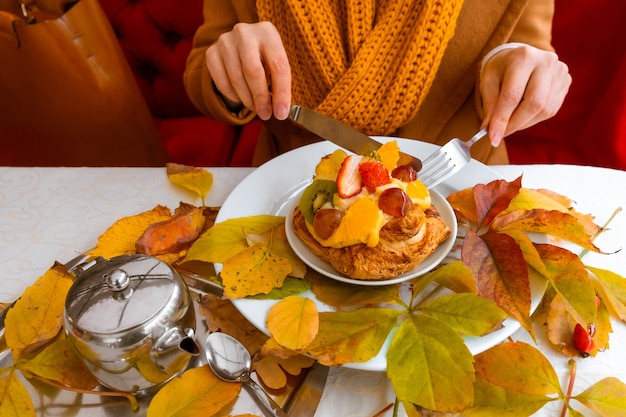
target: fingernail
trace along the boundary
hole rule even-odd
[[[287,106],[282,105],[278,107],[275,114],[275,115],[277,119],[282,120],[286,119],[288,116],[289,110]]]
[[[497,147],[501,144],[503,137],[503,135],[499,132],[495,132],[491,138],[491,143],[493,147]]]
[[[272,112],[271,108],[267,107],[260,107],[257,111],[257,115],[263,120],[268,120],[271,116]]]

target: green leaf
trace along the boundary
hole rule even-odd
[[[182,262],[195,260],[209,262],[222,263],[247,248],[247,234],[263,234],[284,223],[284,217],[267,215],[249,216],[248,217],[231,219],[216,224],[196,240],[189,250],[186,257]]]
[[[575,321],[587,325],[596,322],[596,297],[593,285],[585,266],[583,265],[578,256],[565,249],[553,245],[545,244],[538,244],[536,247],[546,267],[548,274],[548,278],[552,285],[562,297],[566,308]]]
[[[547,395],[561,393],[561,390],[558,377],[550,363],[537,349],[528,344],[521,342],[506,342],[495,346],[475,357],[475,369],[477,374],[490,383],[496,385],[513,392],[535,395]]]
[[[461,293],[442,296],[420,306],[419,310],[423,313],[432,318],[440,321],[454,330],[463,334],[474,336],[482,336],[499,327],[502,321],[507,317],[506,313],[493,302],[480,297],[471,293]]]
[[[462,412],[464,417],[527,417],[532,415],[553,399],[544,395],[530,394],[506,390],[506,389],[488,382],[478,375],[477,375],[474,387],[475,396],[473,405]]]
[[[306,350],[310,354],[317,358],[320,363],[330,366],[336,366],[351,362],[363,362],[371,359],[378,353],[392,329],[396,326],[398,317],[405,312],[397,309],[383,308],[364,308],[356,310],[331,312],[323,312],[319,314],[319,328],[318,335]]]
[[[477,293],[476,282],[471,270],[459,260],[443,265],[426,275],[432,275],[431,280],[457,293],[464,292]]]
[[[599,414],[604,417],[622,417],[626,416],[626,384],[614,377],[607,377],[597,382],[580,394],[574,397],[577,400]]]
[[[472,366],[472,356],[459,334],[437,320],[422,315],[418,315],[403,321],[391,341],[387,355],[387,374],[395,390],[397,398],[401,401],[415,404],[431,410],[453,412],[463,410],[473,399],[473,388],[474,374]]]
[[[622,276],[610,271],[602,269],[586,266],[593,273],[596,278],[593,282],[596,290],[613,315],[617,316],[621,320],[626,321],[626,279]]]

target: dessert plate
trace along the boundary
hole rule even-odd
[[[315,167],[322,157],[335,151],[338,146],[330,142],[325,141],[302,147],[283,154],[262,165],[239,183],[224,202],[215,221],[221,222],[229,219],[264,214],[287,216],[299,194],[311,182]],[[466,167],[445,182],[434,188],[444,198],[454,192],[482,183],[486,183],[501,178],[497,173],[478,161],[472,160]],[[265,324],[268,311],[279,300],[262,300],[241,298],[232,300],[236,308],[256,327],[265,333],[269,334]],[[465,337],[467,347],[473,355],[480,353],[499,343],[520,328],[519,322],[509,318],[504,321],[502,328],[482,337]],[[436,145],[408,139],[385,137],[377,137],[380,142],[395,140],[403,151],[421,157],[427,156],[437,149]],[[351,363],[343,365],[350,368],[374,371],[386,371],[386,355],[390,339],[389,337],[377,355],[367,362]],[[532,301],[531,312],[537,307],[545,290],[545,281],[531,280]],[[312,299],[316,304],[319,312],[330,311],[334,309],[318,300],[311,291],[299,295]],[[221,272],[221,264],[215,264],[216,272]]]
[[[354,279],[340,273],[333,266],[316,255],[296,234],[293,225],[294,210],[300,199],[301,191],[293,198],[293,202],[286,215],[285,226],[287,239],[291,247],[301,260],[308,266],[325,276],[345,283],[368,286],[378,286],[396,284],[415,278],[428,272],[441,263],[451,250],[455,242],[457,234],[457,226],[455,214],[452,208],[445,198],[435,190],[430,191],[432,202],[451,231],[451,235],[443,242],[437,248],[432,254],[413,269],[390,279],[374,279],[370,280]]]

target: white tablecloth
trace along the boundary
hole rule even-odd
[[[14,168],[0,167],[0,302],[11,302],[52,265],[53,260],[65,261],[94,246],[98,236],[119,218],[148,210],[159,204],[174,208],[182,201],[200,204],[193,196],[171,185],[163,168]],[[579,211],[594,214],[597,224],[603,224],[618,206],[626,206],[626,172],[599,168],[556,165],[493,166],[504,179],[511,180],[523,173],[523,186],[527,188],[544,188],[561,193],[575,200]],[[316,417],[371,416],[394,400],[393,392],[382,374],[338,368],[332,370]],[[594,358],[579,359],[574,394],[608,375],[626,381],[626,325],[615,322],[610,349]],[[219,206],[229,193],[251,170],[235,168],[209,169],[215,176],[214,186],[206,201],[207,205]],[[609,229],[596,240],[596,244],[607,252],[617,251],[624,245],[626,233],[626,213],[621,213],[611,223]],[[587,254],[585,264],[611,270],[626,277],[626,251],[610,255]],[[562,386],[567,384],[567,359],[553,352],[545,351],[559,375],[563,375]],[[562,404],[556,403],[542,409],[536,416],[555,416]],[[514,334],[516,340],[530,341],[523,331]]]

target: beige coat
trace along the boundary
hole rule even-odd
[[[483,57],[493,48],[506,42],[521,42],[552,51],[551,40],[552,19],[554,11],[554,0],[465,0],[454,36],[448,45],[437,75],[427,96],[414,119],[396,131],[395,136],[422,140],[441,145],[452,137],[470,138],[479,128],[481,123],[480,112],[480,97],[475,93],[478,80],[478,68]],[[196,33],[193,49],[189,57],[185,74],[185,85],[190,98],[201,111],[212,118],[234,125],[247,123],[256,115],[245,110],[238,114],[230,113],[215,91],[204,60],[204,52],[223,32],[228,31],[238,22],[254,22],[258,20],[254,0],[204,0],[204,23]],[[255,163],[259,164],[278,154],[315,140],[290,133],[282,124],[275,128],[269,126],[274,135],[262,131],[255,154]],[[473,147],[474,157],[488,164],[503,164],[508,162],[505,145],[493,149],[488,142],[483,140]]]

